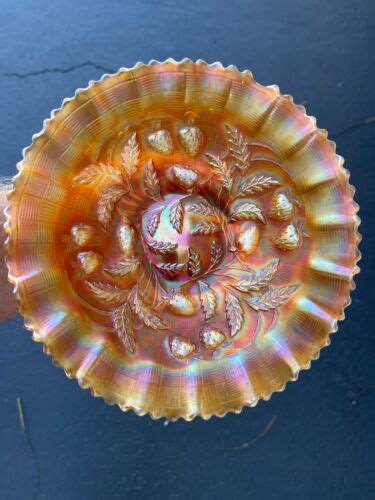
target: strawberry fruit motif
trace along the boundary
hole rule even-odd
[[[277,193],[273,198],[271,204],[269,215],[271,219],[283,221],[288,221],[292,218],[294,209],[293,205],[288,196],[282,193]]]
[[[280,231],[276,236],[274,240],[274,243],[276,247],[284,251],[296,249],[300,244],[301,239],[301,235],[293,224],[290,224]]]

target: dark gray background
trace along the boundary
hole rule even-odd
[[[303,373],[297,383],[289,384],[285,393],[274,395],[269,403],[261,402],[257,408],[206,423],[198,419],[188,424],[182,421],[170,424],[122,413],[116,408],[107,406],[71,381],[42,354],[41,346],[33,343],[20,318],[1,324],[0,381],[0,497],[6,499],[42,498],[47,499],[168,498],[345,499],[374,498],[374,325],[374,169],[374,41],[375,2],[371,0],[231,0],[37,1],[1,1],[0,11],[0,175],[13,175],[23,147],[29,144],[33,133],[41,129],[43,119],[78,87],[87,86],[87,82],[121,66],[131,66],[139,60],[191,57],[237,65],[241,69],[249,68],[262,84],[277,83],[283,92],[292,94],[297,103],[307,103],[307,112],[318,117],[318,126],[328,129],[351,172],[361,210],[363,267],[347,318],[311,370]],[[35,450],[34,457],[19,422],[15,398],[22,397],[28,434]]]

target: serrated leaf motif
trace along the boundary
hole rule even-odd
[[[223,251],[222,247],[218,244],[216,240],[213,240],[211,246],[211,254],[210,267],[213,268],[221,261],[223,255]]]
[[[226,189],[230,191],[233,185],[233,182],[231,170],[227,166],[226,162],[219,157],[206,152],[206,156],[208,160],[209,164],[213,169],[217,178]]]
[[[259,311],[267,311],[271,309],[274,309],[281,305],[285,303],[296,290],[300,285],[289,285],[291,286],[279,287],[271,287],[264,293],[260,295],[254,295],[245,300],[254,310]]]
[[[277,258],[262,268],[255,272],[250,274],[246,279],[242,279],[232,284],[233,287],[240,291],[247,293],[251,291],[258,291],[269,284],[275,276],[278,269],[279,261]]]
[[[239,300],[235,295],[228,291],[226,291],[225,298],[225,306],[226,316],[230,329],[230,336],[233,337],[239,332],[242,326],[244,319],[244,312]]]
[[[88,286],[95,296],[99,299],[109,303],[114,302],[119,302],[122,300],[124,300],[127,294],[125,291],[113,285],[107,283],[86,281],[87,286]]]
[[[246,169],[249,165],[250,153],[248,150],[248,145],[246,140],[242,133],[236,128],[226,124],[225,127],[228,140],[230,147],[230,152],[232,156],[236,161],[235,166],[242,171]]]
[[[168,254],[174,252],[177,248],[178,244],[175,242],[159,241],[155,240],[151,240],[146,242],[148,246],[153,253],[163,255]]]
[[[77,185],[96,184],[106,181],[118,184],[122,182],[122,176],[120,171],[115,167],[110,164],[104,163],[100,163],[97,165],[90,165],[82,170],[78,175],[73,178],[73,185]]]
[[[256,220],[260,221],[265,224],[265,220],[259,207],[253,203],[243,202],[238,205],[230,215],[229,218],[230,221],[235,221]]]
[[[119,277],[123,277],[132,272],[136,270],[139,265],[139,258],[122,258],[116,263],[112,265],[105,269],[105,271],[114,276]]]
[[[98,218],[104,228],[107,228],[111,220],[114,208],[116,204],[120,199],[124,195],[129,191],[121,185],[116,186],[112,186],[103,191],[99,199],[97,211]]]
[[[202,202],[195,203],[188,206],[187,206],[186,210],[191,213],[195,213],[200,215],[209,216],[215,216],[217,215],[213,206],[211,205],[206,201],[202,201]]]
[[[119,245],[125,257],[126,256],[133,256],[135,251],[136,241],[137,243],[138,236],[137,232],[133,226],[127,222],[122,224],[117,227],[117,237]]]
[[[202,262],[200,256],[198,252],[192,248],[189,248],[188,255],[188,270],[191,276],[195,277],[201,273],[202,269]]]
[[[145,170],[144,177],[145,189],[150,198],[156,201],[161,200],[160,183],[159,177],[153,164],[152,160],[148,160]]]
[[[183,232],[182,231],[184,215],[184,209],[182,203],[179,200],[170,207],[170,214],[169,212],[170,221],[174,229],[179,233]]]
[[[240,186],[238,191],[236,195],[238,197],[243,196],[247,196],[252,194],[259,193],[266,191],[280,185],[280,183],[277,179],[267,176],[262,175],[258,176],[253,176],[244,180]]]
[[[129,139],[123,150],[122,155],[122,165],[125,172],[128,178],[129,178],[135,173],[137,166],[139,162],[140,151],[136,133],[133,133]]]
[[[148,327],[154,330],[164,330],[169,328],[161,319],[156,313],[153,309],[151,309],[137,291],[134,296],[133,303],[133,310],[140,320]]]
[[[147,230],[151,237],[153,237],[156,231],[160,221],[161,212],[160,211],[152,214],[149,219],[147,225]]]
[[[198,285],[200,294],[200,299],[201,305],[205,315],[205,320],[210,319],[215,313],[217,305],[216,295],[209,285],[202,281],[198,281]]]
[[[205,235],[214,234],[220,231],[220,226],[212,222],[208,221],[200,221],[193,228],[191,233],[192,235],[203,234]]]
[[[136,342],[134,332],[133,321],[131,315],[130,305],[126,304],[121,306],[113,311],[112,318],[113,326],[118,336],[127,350],[132,354],[134,354],[136,349]]]
[[[184,267],[186,263],[161,263],[156,265],[156,266],[160,271],[168,276],[172,277],[179,273]]]

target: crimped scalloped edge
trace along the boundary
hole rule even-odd
[[[201,59],[194,61],[188,58],[184,58],[179,61],[168,57],[165,61],[150,60],[148,64],[138,62],[131,68],[122,67],[115,73],[106,73],[98,80],[90,80],[87,88],[78,88],[72,97],[64,98],[60,107],[52,110],[50,117],[44,120],[41,131],[33,135],[31,144],[22,150],[22,160],[16,164],[18,172],[12,179],[13,188],[7,193],[8,204],[4,210],[5,218],[4,229],[7,236],[5,243],[6,256],[5,260],[8,270],[8,280],[14,287],[13,291],[17,304],[19,313],[24,317],[24,325],[27,330],[31,331],[33,340],[39,343],[44,343],[35,337],[35,332],[30,319],[24,315],[22,303],[19,294],[16,279],[11,275],[9,248],[11,237],[9,224],[11,218],[10,203],[17,186],[18,180],[22,173],[24,161],[28,152],[38,137],[44,134],[47,126],[64,107],[68,103],[87,90],[106,79],[122,73],[136,70],[140,68],[171,63],[177,65],[189,63],[214,68],[218,68],[226,73],[234,73],[249,77],[255,82],[252,72],[248,70],[240,71],[235,65],[223,66],[221,62],[216,61],[210,64]],[[328,333],[324,343],[317,348],[310,361],[301,366],[291,376],[269,395],[260,397],[249,401],[245,401],[236,407],[230,408],[221,413],[203,413],[197,412],[187,415],[182,414],[174,418],[169,418],[151,411],[146,411],[132,405],[123,406],[115,401],[109,400],[102,395],[96,392],[95,388],[85,384],[74,376],[69,370],[64,369],[45,344],[43,344],[43,352],[50,356],[53,364],[63,369],[69,379],[76,379],[79,386],[83,389],[89,389],[92,396],[101,398],[109,405],[116,405],[124,412],[131,410],[138,416],[148,415],[154,420],[165,418],[170,421],[175,421],[181,418],[187,421],[191,421],[196,417],[200,417],[204,420],[208,420],[213,416],[222,418],[229,413],[240,414],[245,407],[255,407],[260,400],[268,401],[275,392],[284,392],[287,383],[298,379],[301,372],[310,368],[312,361],[319,359],[321,350],[330,344],[330,335],[338,331],[338,322],[345,319],[344,311],[352,302],[349,294],[346,303],[342,309],[339,319],[335,321],[332,330]],[[336,143],[328,139],[328,130],[318,128],[316,124],[316,118],[307,114],[305,106],[295,104],[291,95],[282,95],[279,88],[276,84],[267,86],[276,90],[277,96],[290,100],[309,119],[313,121],[317,131],[324,134],[347,178],[347,182],[352,195],[353,203],[355,212],[354,217],[354,231],[356,238],[356,257],[350,279],[350,290],[355,291],[354,276],[359,273],[360,269],[357,265],[361,258],[361,254],[358,247],[361,240],[361,236],[358,230],[361,222],[358,215],[359,205],[354,201],[355,189],[350,183],[350,172],[343,166],[344,158],[336,154]]]

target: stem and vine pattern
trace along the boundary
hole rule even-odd
[[[282,221],[282,226],[271,242],[276,250],[285,252],[298,249],[305,234],[299,224],[291,222],[295,212],[296,200],[282,188],[280,179],[269,174],[252,172],[253,160],[251,145],[240,130],[226,123],[223,129],[227,143],[226,149],[219,154],[202,150],[203,132],[193,125],[180,130],[180,143],[186,155],[198,158],[207,167],[204,172],[186,164],[169,164],[167,173],[161,172],[155,161],[155,155],[170,155],[175,144],[169,131],[164,129],[154,132],[141,142],[137,132],[130,132],[122,150],[120,163],[100,162],[87,166],[74,177],[73,185],[98,189],[99,195],[96,207],[97,228],[90,224],[78,223],[71,230],[72,244],[81,250],[89,247],[96,232],[110,233],[117,230],[122,257],[108,265],[96,258],[93,249],[80,253],[81,270],[88,292],[100,302],[110,306],[113,328],[127,351],[135,355],[137,348],[137,332],[141,327],[160,332],[171,330],[167,314],[183,315],[196,314],[191,296],[186,293],[187,288],[196,294],[202,314],[201,347],[181,334],[170,336],[170,353],[177,359],[185,359],[198,352],[199,348],[213,350],[242,333],[246,322],[247,308],[257,313],[276,309],[285,303],[297,289],[298,285],[272,286],[279,269],[280,258],[273,258],[255,270],[248,267],[240,256],[256,251],[261,227],[270,219]],[[267,214],[257,202],[257,196],[274,192]],[[219,312],[220,306],[227,325],[227,332],[210,325]],[[129,200],[140,205],[138,218],[125,208]],[[183,238],[189,244],[184,259],[179,238]],[[178,286],[167,289],[163,280],[176,280]],[[201,242],[203,238],[210,255],[204,255]],[[141,144],[146,143],[153,154],[142,151]],[[238,228],[235,238],[227,229],[232,226]],[[96,279],[95,274],[99,272],[110,279]],[[175,189],[182,194],[170,201]],[[172,181],[166,188],[164,177]],[[147,217],[143,230],[141,225],[146,213]]]

